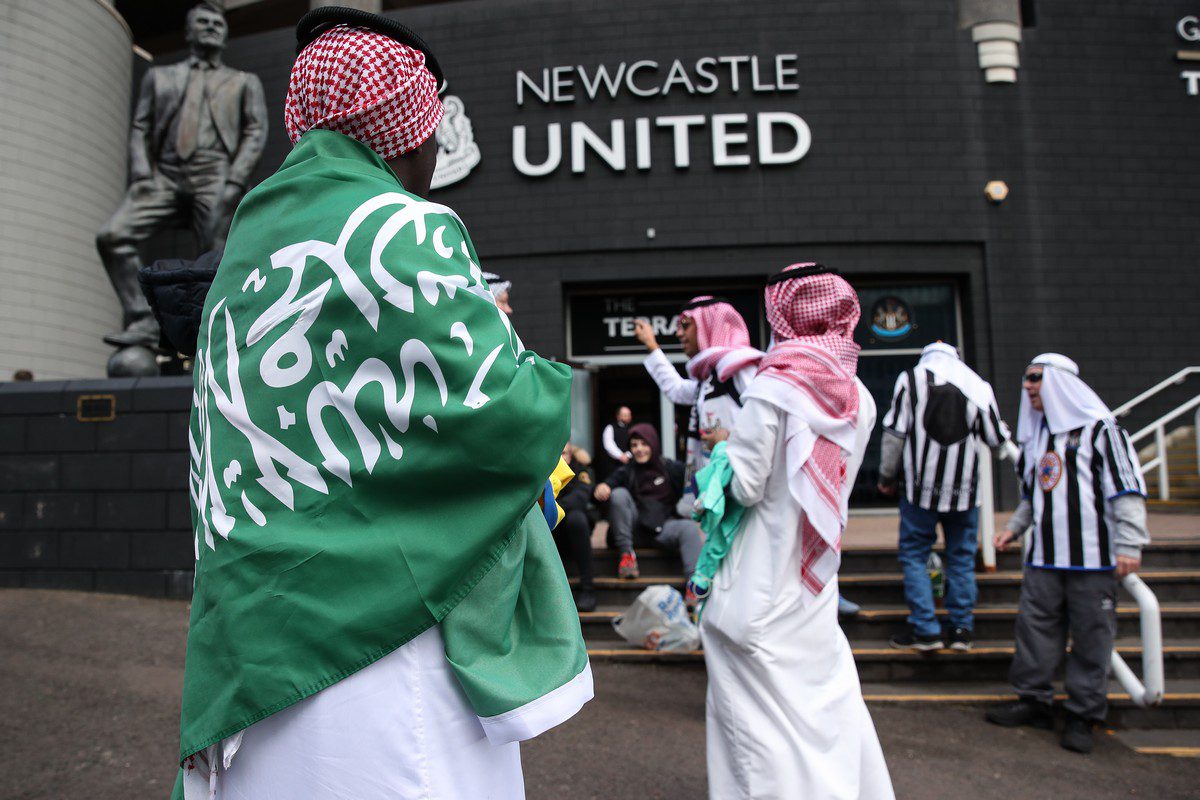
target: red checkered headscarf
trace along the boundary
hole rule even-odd
[[[802,550],[801,579],[806,590],[817,596],[836,573],[840,560],[840,543],[847,517],[849,486],[845,485],[847,454],[853,450],[859,399],[855,377],[859,347],[853,343],[853,331],[861,312],[856,292],[843,278],[829,272],[769,284],[765,293],[767,316],[776,342],[760,362],[759,377],[744,397],[758,396],[786,411],[787,465],[790,491],[802,509],[800,534]],[[788,266],[785,271],[816,265],[808,263]]]
[[[705,380],[716,370],[718,379],[724,381],[744,367],[757,363],[762,356],[761,351],[751,347],[748,329],[744,320],[738,311],[727,302],[715,302],[682,311],[679,318],[689,318],[696,327],[699,352],[687,363],[687,371],[695,380]],[[713,300],[712,296],[704,295],[693,298],[688,305]]]
[[[300,52],[292,69],[285,108],[285,125],[293,145],[307,130],[324,129],[340,132],[360,142],[387,160],[415,149],[433,134],[445,113],[438,97],[436,79],[426,67],[424,53],[383,35],[361,28],[339,25],[320,35]]]

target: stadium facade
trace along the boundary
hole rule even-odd
[[[617,403],[632,405],[638,417],[670,421],[642,367],[631,319],[647,315],[668,335],[678,306],[695,293],[723,294],[738,304],[765,345],[760,299],[764,277],[792,262],[814,260],[839,268],[861,292],[861,374],[884,407],[895,377],[931,340],[950,340],[996,388],[1004,414],[1014,422],[1021,369],[1036,352],[1059,350],[1079,360],[1085,377],[1113,406],[1197,358],[1193,317],[1200,299],[1196,266],[1200,201],[1200,3],[1174,1],[1018,3],[745,0],[738,3],[529,0],[474,0],[387,11],[423,34],[446,69],[448,121],[439,132],[444,153],[434,197],[460,212],[486,267],[514,281],[515,322],[529,347],[577,366],[576,437],[590,445]],[[277,168],[289,149],[281,112],[295,40],[286,26],[243,35],[234,26],[225,61],[263,79],[272,125],[258,180]],[[2,349],[4,370],[26,366],[20,353]],[[7,286],[19,268],[6,254],[0,268]],[[872,457],[860,481],[873,484]],[[58,378],[86,375],[63,366]]]

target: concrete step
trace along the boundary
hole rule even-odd
[[[1200,500],[1192,499],[1174,499],[1165,501],[1154,499],[1152,491],[1152,497],[1147,502],[1147,511],[1162,513],[1174,513],[1195,515],[1200,514]]]
[[[839,572],[842,577],[863,574],[895,573],[899,570],[897,549],[893,548],[855,548],[843,550],[842,563]],[[1148,569],[1169,568],[1191,568],[1200,569],[1200,541],[1192,542],[1172,542],[1152,545],[1143,551],[1143,566]],[[1019,571],[1022,566],[1022,553],[1015,551],[997,552],[997,570],[1002,571]],[[940,546],[934,550],[944,558],[944,551]],[[1200,533],[1200,516],[1197,516],[1197,529]]]
[[[853,643],[860,641],[875,641],[887,638],[905,627],[908,611],[907,607],[893,606],[882,608],[864,608],[857,616],[840,618],[840,624],[848,639]],[[982,640],[1011,640],[1018,608],[1014,606],[978,607],[975,612],[975,637]],[[1163,636],[1169,640],[1194,638],[1200,640],[1200,603],[1161,606]],[[612,621],[625,611],[623,607],[598,607],[595,611],[580,613],[581,626],[586,640],[599,646],[604,642],[623,641],[612,627]],[[1131,605],[1118,607],[1118,636],[1139,636],[1140,619],[1137,607]],[[945,623],[945,610],[938,609],[939,618]]]
[[[872,607],[904,604],[902,578],[899,574],[884,575],[843,575],[839,576],[840,590],[844,596],[866,607]],[[1143,569],[1140,574],[1153,590],[1161,603],[1200,602],[1200,569],[1167,567]],[[1016,605],[1022,576],[1017,570],[1005,570],[992,573],[977,573],[978,605]],[[1124,602],[1130,602],[1130,598],[1122,593]]]
[[[1110,731],[1120,742],[1139,754],[1169,756],[1180,758],[1200,758],[1200,730],[1190,729],[1168,728],[1170,729],[1139,729],[1115,731]]]
[[[863,683],[892,683],[1002,682],[1006,679],[1014,648],[1010,641],[977,641],[972,651],[966,653],[948,650],[925,653],[897,650],[889,647],[886,641],[860,642],[851,648]],[[604,642],[588,647],[589,656],[597,660],[643,663],[703,663],[703,651],[676,653],[649,651],[621,642]],[[1168,683],[1181,679],[1200,680],[1200,640],[1175,640],[1164,645],[1164,668]],[[1117,649],[1136,673],[1140,673],[1141,645],[1134,640],[1118,640]]]
[[[1179,679],[1168,682],[1162,702],[1155,706],[1144,708],[1135,705],[1121,686],[1115,681],[1110,682],[1108,694],[1109,706],[1107,721],[1109,727],[1127,731],[1148,729],[1188,733],[1200,728],[1200,680]],[[933,704],[986,705],[1012,701],[1016,697],[1011,686],[1003,682],[958,682],[954,683],[862,683],[863,698],[874,705],[920,705]],[[1060,703],[1066,699],[1066,692],[1058,691],[1055,699]]]
[[[898,573],[884,574],[842,574],[839,578],[841,594],[865,607],[899,606],[904,603],[902,576]],[[1163,604],[1200,602],[1200,569],[1166,567],[1144,569],[1140,573]],[[682,579],[675,575],[644,575],[640,578],[629,580],[606,577],[596,578],[595,585],[600,605],[612,607],[627,606],[647,587],[664,583],[682,589]],[[1015,605],[1018,599],[1022,574],[1016,570],[1005,570],[992,573],[976,573],[979,606],[998,605]],[[1131,599],[1122,592],[1122,602],[1131,603]],[[578,578],[570,578],[572,585],[578,586]]]
[[[882,638],[904,629],[909,612],[906,606],[864,608],[857,616],[840,618],[840,624],[850,642]],[[1160,606],[1163,636],[1167,640],[1200,638],[1200,603],[1177,603]],[[1012,640],[1017,613],[1017,605],[976,607],[974,637],[983,640]],[[1118,636],[1140,636],[1140,614],[1136,605],[1131,603],[1117,607]],[[945,609],[938,609],[938,618],[947,625]]]
[[[899,569],[896,548],[848,548],[842,552],[841,575],[876,574],[896,573]],[[1143,564],[1146,569],[1185,567],[1200,569],[1200,541],[1153,544],[1144,551]],[[640,571],[647,576],[664,576],[662,582],[673,582],[679,573],[680,563],[677,553],[651,548],[637,550]],[[607,548],[593,549],[593,568],[596,577],[611,578],[616,576],[619,553]],[[997,554],[997,568],[1002,571],[1020,571],[1022,555],[1014,550]],[[568,558],[566,566],[569,575],[574,575],[576,570]],[[1200,515],[1195,522],[1200,533]],[[934,550],[944,556],[944,551],[939,547]]]

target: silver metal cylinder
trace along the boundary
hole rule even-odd
[[[130,116],[131,38],[129,27],[110,4],[101,0],[8,0],[0,5],[0,131],[0,380],[9,380],[16,370],[29,369],[38,380],[103,376],[112,349],[100,337],[121,327],[120,306],[95,249],[95,234],[121,202],[126,184],[127,140]]]

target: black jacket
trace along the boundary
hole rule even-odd
[[[595,485],[591,469],[586,467],[576,468],[572,466],[576,471],[576,477],[563,488],[557,498],[558,505],[567,513],[575,511],[582,511],[593,524],[598,520],[598,514],[591,502]]]
[[[672,496],[668,506],[660,507],[657,502],[652,506],[643,502],[638,496],[635,463],[632,461],[619,467],[604,482],[612,488],[625,488],[632,494],[639,510],[638,524],[647,528],[654,529],[660,528],[664,521],[678,516],[675,512],[675,506],[683,493],[684,486],[685,468],[683,463],[663,457],[663,461],[672,489]]]
[[[193,356],[196,351],[202,313],[208,291],[216,274],[222,253],[218,251],[208,251],[194,261],[179,259],[159,260],[149,267],[139,269],[139,279],[142,290],[161,328],[162,336],[173,350],[186,356]]]

